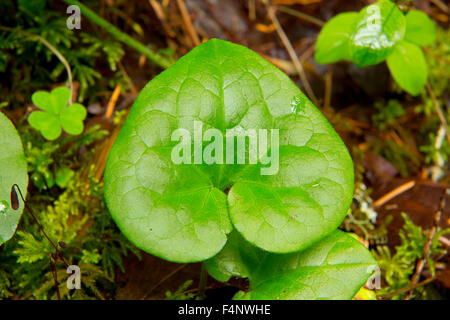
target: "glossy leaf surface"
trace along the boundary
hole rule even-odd
[[[210,274],[220,281],[225,281],[232,276],[248,277],[250,281],[250,290],[246,293],[238,293],[235,298],[239,299],[270,300],[280,299],[284,300],[315,299],[351,299],[372,274],[376,266],[376,262],[367,249],[355,239],[341,231],[337,230],[330,235],[303,251],[297,253],[283,254],[276,254],[263,251],[251,245],[235,232],[230,235],[230,240],[222,251],[215,257],[206,262],[207,268]]]
[[[226,243],[228,234],[234,227],[250,242],[259,247],[276,252],[291,252],[305,248],[330,233],[340,225],[351,202],[353,191],[353,166],[346,147],[328,122],[285,74],[247,48],[224,41],[213,39],[197,47],[147,84],[138,97],[110,153],[105,174],[105,188],[107,204],[115,221],[123,233],[139,248],[170,261],[189,262],[205,260],[217,254]],[[214,128],[225,136],[227,130],[257,129],[279,130],[279,168],[274,175],[261,175],[263,153],[256,164],[175,164],[170,157],[176,143],[170,139],[174,129],[183,128],[193,135],[194,121],[199,121],[205,129]]]
[[[379,63],[388,57],[388,55],[392,52],[394,45],[404,37],[406,26],[406,20],[402,12],[397,8],[396,4],[390,1],[383,0],[366,7],[359,12],[352,39],[352,61],[359,67],[363,67],[373,65]]]

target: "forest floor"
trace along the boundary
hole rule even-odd
[[[270,6],[274,9],[279,25],[266,13],[270,8],[257,0],[159,0],[137,1],[101,0],[95,5],[89,4],[101,17],[169,59],[176,60],[204,40],[218,38],[241,44],[255,51],[285,72],[305,92],[305,82],[301,80],[296,63],[300,62],[317,101],[317,106],[335,128],[349,149],[355,164],[355,197],[350,214],[340,228],[356,233],[364,244],[375,253],[383,272],[391,272],[392,278],[383,277],[378,298],[404,298],[407,285],[420,286],[414,291],[417,299],[449,298],[450,287],[449,236],[439,238],[443,253],[432,257],[436,270],[435,275],[426,264],[416,283],[411,283],[417,261],[407,264],[396,254],[398,247],[407,248],[404,237],[422,250],[427,231],[431,228],[443,194],[450,185],[448,161],[450,145],[442,131],[436,110],[441,110],[450,122],[450,57],[449,6],[440,0],[415,0],[414,6],[428,14],[438,25],[438,38],[435,44],[424,49],[429,67],[429,88],[416,98],[408,95],[394,83],[385,64],[360,69],[346,62],[324,65],[317,64],[314,59],[315,44],[318,33],[325,22],[340,12],[357,11],[373,1],[339,0],[273,0]],[[91,176],[101,185],[107,155],[139,91],[162,70],[134,49],[123,45],[124,52],[116,62],[116,71],[111,71],[108,58],[95,56],[88,65],[101,77],[93,81],[79,76],[88,69],[74,72],[75,96],[80,95],[88,110],[87,128],[98,126],[109,132],[91,144],[77,148],[68,164],[86,182]],[[112,263],[113,272],[106,272],[113,285],[100,285],[99,293],[90,296],[120,299],[144,299],[193,298],[197,292],[201,264],[177,264],[164,261],[143,252],[132,254],[127,246],[120,264]],[[1,78],[0,88],[9,104],[1,110],[18,125],[22,139],[36,145],[49,147],[30,133],[25,119],[32,109],[30,94],[33,90],[48,89],[52,71],[61,84],[64,79],[63,71],[52,70],[57,63],[32,47],[24,47],[25,54],[40,55],[41,66],[28,66],[31,71],[18,64],[11,64]],[[4,269],[9,285],[9,298],[28,298],[43,284],[31,284],[32,279],[16,282],[17,273],[6,266],[12,256],[26,253],[17,249],[22,244],[18,241],[0,250],[0,269]],[[209,277],[206,287],[207,298],[230,299],[238,289],[248,289],[247,280],[231,279],[225,286]],[[64,189],[43,190],[36,184],[30,188],[29,203],[43,202],[48,205],[65,193]],[[108,34],[87,20],[82,20],[82,31],[91,35]],[[439,228],[450,228],[450,202],[443,207]],[[108,267],[102,252],[91,248],[92,253],[100,254],[101,258],[86,261],[103,269]],[[403,213],[420,229],[423,235],[413,235],[413,227],[406,228]],[[52,12],[64,18],[64,5],[50,3]],[[41,274],[48,272],[48,264],[36,265],[39,259],[26,261],[41,269]],[[286,45],[292,46],[298,60],[291,60]],[[288,44],[279,39],[280,28],[288,36]],[[18,229],[31,232],[26,219]],[[34,72],[41,72],[41,80],[31,81]],[[80,62],[79,58],[70,56],[67,60]],[[56,164],[46,164],[51,172]],[[76,165],[75,159],[86,159]],[[5,25],[13,26],[12,22],[5,21]],[[105,207],[93,204],[96,209]],[[83,153],[93,153],[84,158]]]

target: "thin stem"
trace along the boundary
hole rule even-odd
[[[2,30],[10,32],[18,32],[24,35],[33,40],[35,40],[39,41],[45,45],[52,53],[56,55],[58,59],[62,62],[66,69],[68,76],[69,85],[70,91],[70,104],[72,104],[73,100],[72,94],[73,86],[73,79],[72,72],[70,66],[68,62],[62,54],[51,44],[44,38],[39,35],[34,34],[18,29],[16,29],[4,26],[0,26],[0,30]]]
[[[390,298],[409,291],[417,288],[427,284],[435,280],[436,278],[437,277],[432,277],[414,285],[409,285],[394,292],[381,295],[378,295],[379,297],[384,299],[386,298]]]
[[[447,136],[447,140],[450,144],[450,134],[448,128],[448,124],[446,120],[445,116],[438,102],[434,93],[431,88],[431,87],[427,81],[426,86],[427,90],[429,95],[432,100],[434,106],[439,118],[441,123],[443,126],[445,130],[446,138]]]
[[[423,258],[418,261],[416,265],[416,269],[411,281],[411,287],[414,287],[419,281],[420,277],[428,258],[430,249],[432,245],[433,240],[438,230],[441,218],[445,205],[446,201],[446,197],[449,193],[450,189],[446,188],[443,192],[441,196],[438,209],[434,215],[433,224],[428,233],[428,235],[423,251]],[[407,294],[403,300],[409,300],[413,294],[412,288]]]
[[[58,249],[57,245],[54,244],[54,243],[49,237],[46,233],[44,229],[32,211],[28,206],[21,192],[20,187],[16,184],[12,185],[12,189],[17,189],[24,204],[24,206],[33,218],[38,227],[44,236],[49,242],[55,250],[57,253],[58,257],[60,257],[65,265],[68,268],[68,264],[65,260],[62,254]]]
[[[320,27],[323,27],[325,24],[325,22],[321,20],[309,15],[304,13],[285,6],[280,5],[276,7],[278,10],[304,20]]]
[[[314,105],[319,106],[318,101],[308,81],[302,65],[299,60],[292,45],[284,31],[281,26],[276,16],[275,11],[275,7],[269,4],[268,0],[263,0],[268,12],[269,16],[276,28],[277,33],[286,49],[299,75],[306,92],[309,98],[310,98]]]
[[[53,258],[54,257],[50,256],[50,266],[51,270],[55,285],[56,291],[57,296],[58,300],[62,300],[61,299],[57,277],[56,262],[54,264],[53,259]]]
[[[175,269],[170,273],[160,280],[157,284],[152,287],[149,291],[142,299],[146,299],[146,298],[150,297],[150,296],[156,288],[160,287],[159,286],[170,278],[185,267],[187,266],[187,264],[183,264],[181,265]]]
[[[201,43],[196,31],[192,24],[190,17],[184,2],[183,0],[177,0],[177,3],[181,13],[182,17],[183,20],[193,41],[195,46],[197,46]]]
[[[91,21],[104,29],[113,36],[130,47],[133,48],[145,56],[154,63],[159,66],[163,68],[169,68],[173,63],[166,58],[159,54],[149,49],[149,48],[120,30],[110,23],[102,18],[93,11],[88,8],[82,4],[78,1],[74,0],[63,0],[66,4],[79,6],[82,14]]]
[[[199,291],[198,296],[202,299],[206,298],[205,297],[205,291],[207,280],[208,275],[205,263],[201,263],[201,269],[199,283]]]

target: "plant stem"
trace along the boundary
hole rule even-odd
[[[426,88],[429,95],[432,100],[432,101],[441,123],[445,130],[446,138],[447,136],[447,140],[450,144],[450,134],[448,128],[448,122],[447,124],[446,118],[436,98],[433,91],[432,91],[431,87],[427,81],[426,86]]]
[[[445,206],[446,200],[446,196],[449,194],[450,188],[446,188],[443,192],[440,199],[439,206],[437,210],[434,215],[433,225],[428,232],[427,240],[424,246],[423,253],[423,258],[418,261],[416,265],[416,270],[412,277],[411,282],[411,287],[416,286],[418,282],[425,265],[429,257],[429,252],[432,245],[433,240],[438,230],[443,211]],[[407,294],[403,300],[408,300],[412,298],[413,292],[412,288]]]
[[[10,32],[17,32],[22,34],[32,40],[36,40],[39,41],[45,45],[50,51],[57,56],[57,57],[65,67],[68,74],[68,78],[70,93],[70,99],[69,101],[71,105],[72,103],[73,79],[71,70],[70,66],[68,62],[62,54],[51,44],[44,38],[39,35],[34,34],[18,29],[16,29],[4,26],[0,26],[0,30],[2,30]]]
[[[286,49],[294,65],[294,66],[298,73],[302,82],[304,88],[309,98],[317,108],[319,105],[318,101],[308,81],[302,65],[298,58],[296,53],[289,39],[285,33],[275,14],[276,7],[272,6],[267,0],[263,0],[263,2],[266,7],[269,17],[274,25],[276,29],[277,33]]]
[[[62,254],[59,250],[57,246],[50,238],[45,231],[43,227],[28,205],[27,204],[23,196],[19,186],[15,183],[12,187],[11,192],[15,192],[16,188],[24,204],[24,206],[33,218],[36,224],[44,236],[55,250],[57,254],[57,255],[62,261],[65,265],[67,267],[69,266]]]
[[[79,7],[83,15],[94,23],[103,28],[113,36],[130,47],[136,50],[145,56],[154,63],[163,68],[169,68],[173,63],[166,58],[159,54],[154,52],[144,45],[138,41],[126,34],[121,31],[113,25],[102,18],[94,12],[82,4],[78,1],[74,0],[62,0],[67,4],[71,5],[75,5]]]
[[[202,263],[201,265],[201,269],[199,283],[199,290],[198,296],[202,299],[206,298],[205,297],[205,291],[207,280],[208,273],[207,272],[206,268],[205,263]]]
[[[304,13],[285,6],[279,5],[277,7],[278,10],[304,20],[316,25],[316,26],[323,27],[325,23],[325,22],[321,20],[309,15]]]

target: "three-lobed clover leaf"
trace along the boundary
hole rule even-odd
[[[192,50],[171,67],[150,81],[137,98],[124,125],[109,154],[105,174],[105,196],[108,207],[117,225],[127,238],[144,251],[174,262],[193,262],[205,260],[217,254],[227,242],[227,236],[234,228],[250,243],[265,250],[280,253],[294,252],[308,247],[334,231],[343,220],[351,203],[353,192],[353,164],[345,145],[325,118],[285,74],[251,50],[225,41],[213,39]],[[194,135],[195,120],[204,126],[225,135],[227,130],[254,129],[279,130],[279,171],[272,175],[261,175],[261,168],[265,166],[261,160],[266,154],[260,156],[257,164],[175,164],[171,158],[171,151],[177,143],[170,138],[175,129],[183,128]]]
[[[13,185],[18,184],[25,198],[28,183],[28,179],[26,162],[20,138],[14,126],[11,122],[4,114],[0,112],[0,198],[0,245],[11,238],[14,234],[21,215],[23,210],[23,203],[19,202],[21,206],[15,211],[10,204],[10,194]]]
[[[229,240],[223,250],[217,255],[205,263],[209,274],[219,281],[227,281],[233,276],[249,278],[250,284],[249,291],[236,294],[235,299],[272,300],[280,299],[285,300],[338,299],[351,299],[367,280],[376,268],[376,262],[370,253],[359,241],[339,230],[337,230],[307,249],[299,252],[284,254],[269,253],[253,246],[234,231],[229,235]]]
[[[425,46],[434,42],[436,35],[434,24],[426,14],[418,10],[411,10],[405,15],[397,8],[396,4],[388,0],[382,0],[362,9],[359,13],[351,12],[338,14],[325,24],[320,33],[316,45],[315,59],[319,63],[324,64],[336,62],[341,60],[352,61],[359,67],[364,67],[376,64],[386,60],[389,68],[394,79],[404,90],[413,95],[419,94],[425,86],[427,75],[427,66],[422,51],[418,46]]]
[[[68,106],[70,95],[70,90],[66,87],[58,87],[50,92],[42,91],[35,92],[32,96],[32,103],[44,111],[35,111],[31,113],[28,119],[29,122],[32,127],[40,131],[45,138],[49,140],[55,140],[60,136],[63,128],[68,134],[77,135],[82,133],[84,127],[83,122],[87,114],[85,107],[79,103],[75,103]]]

